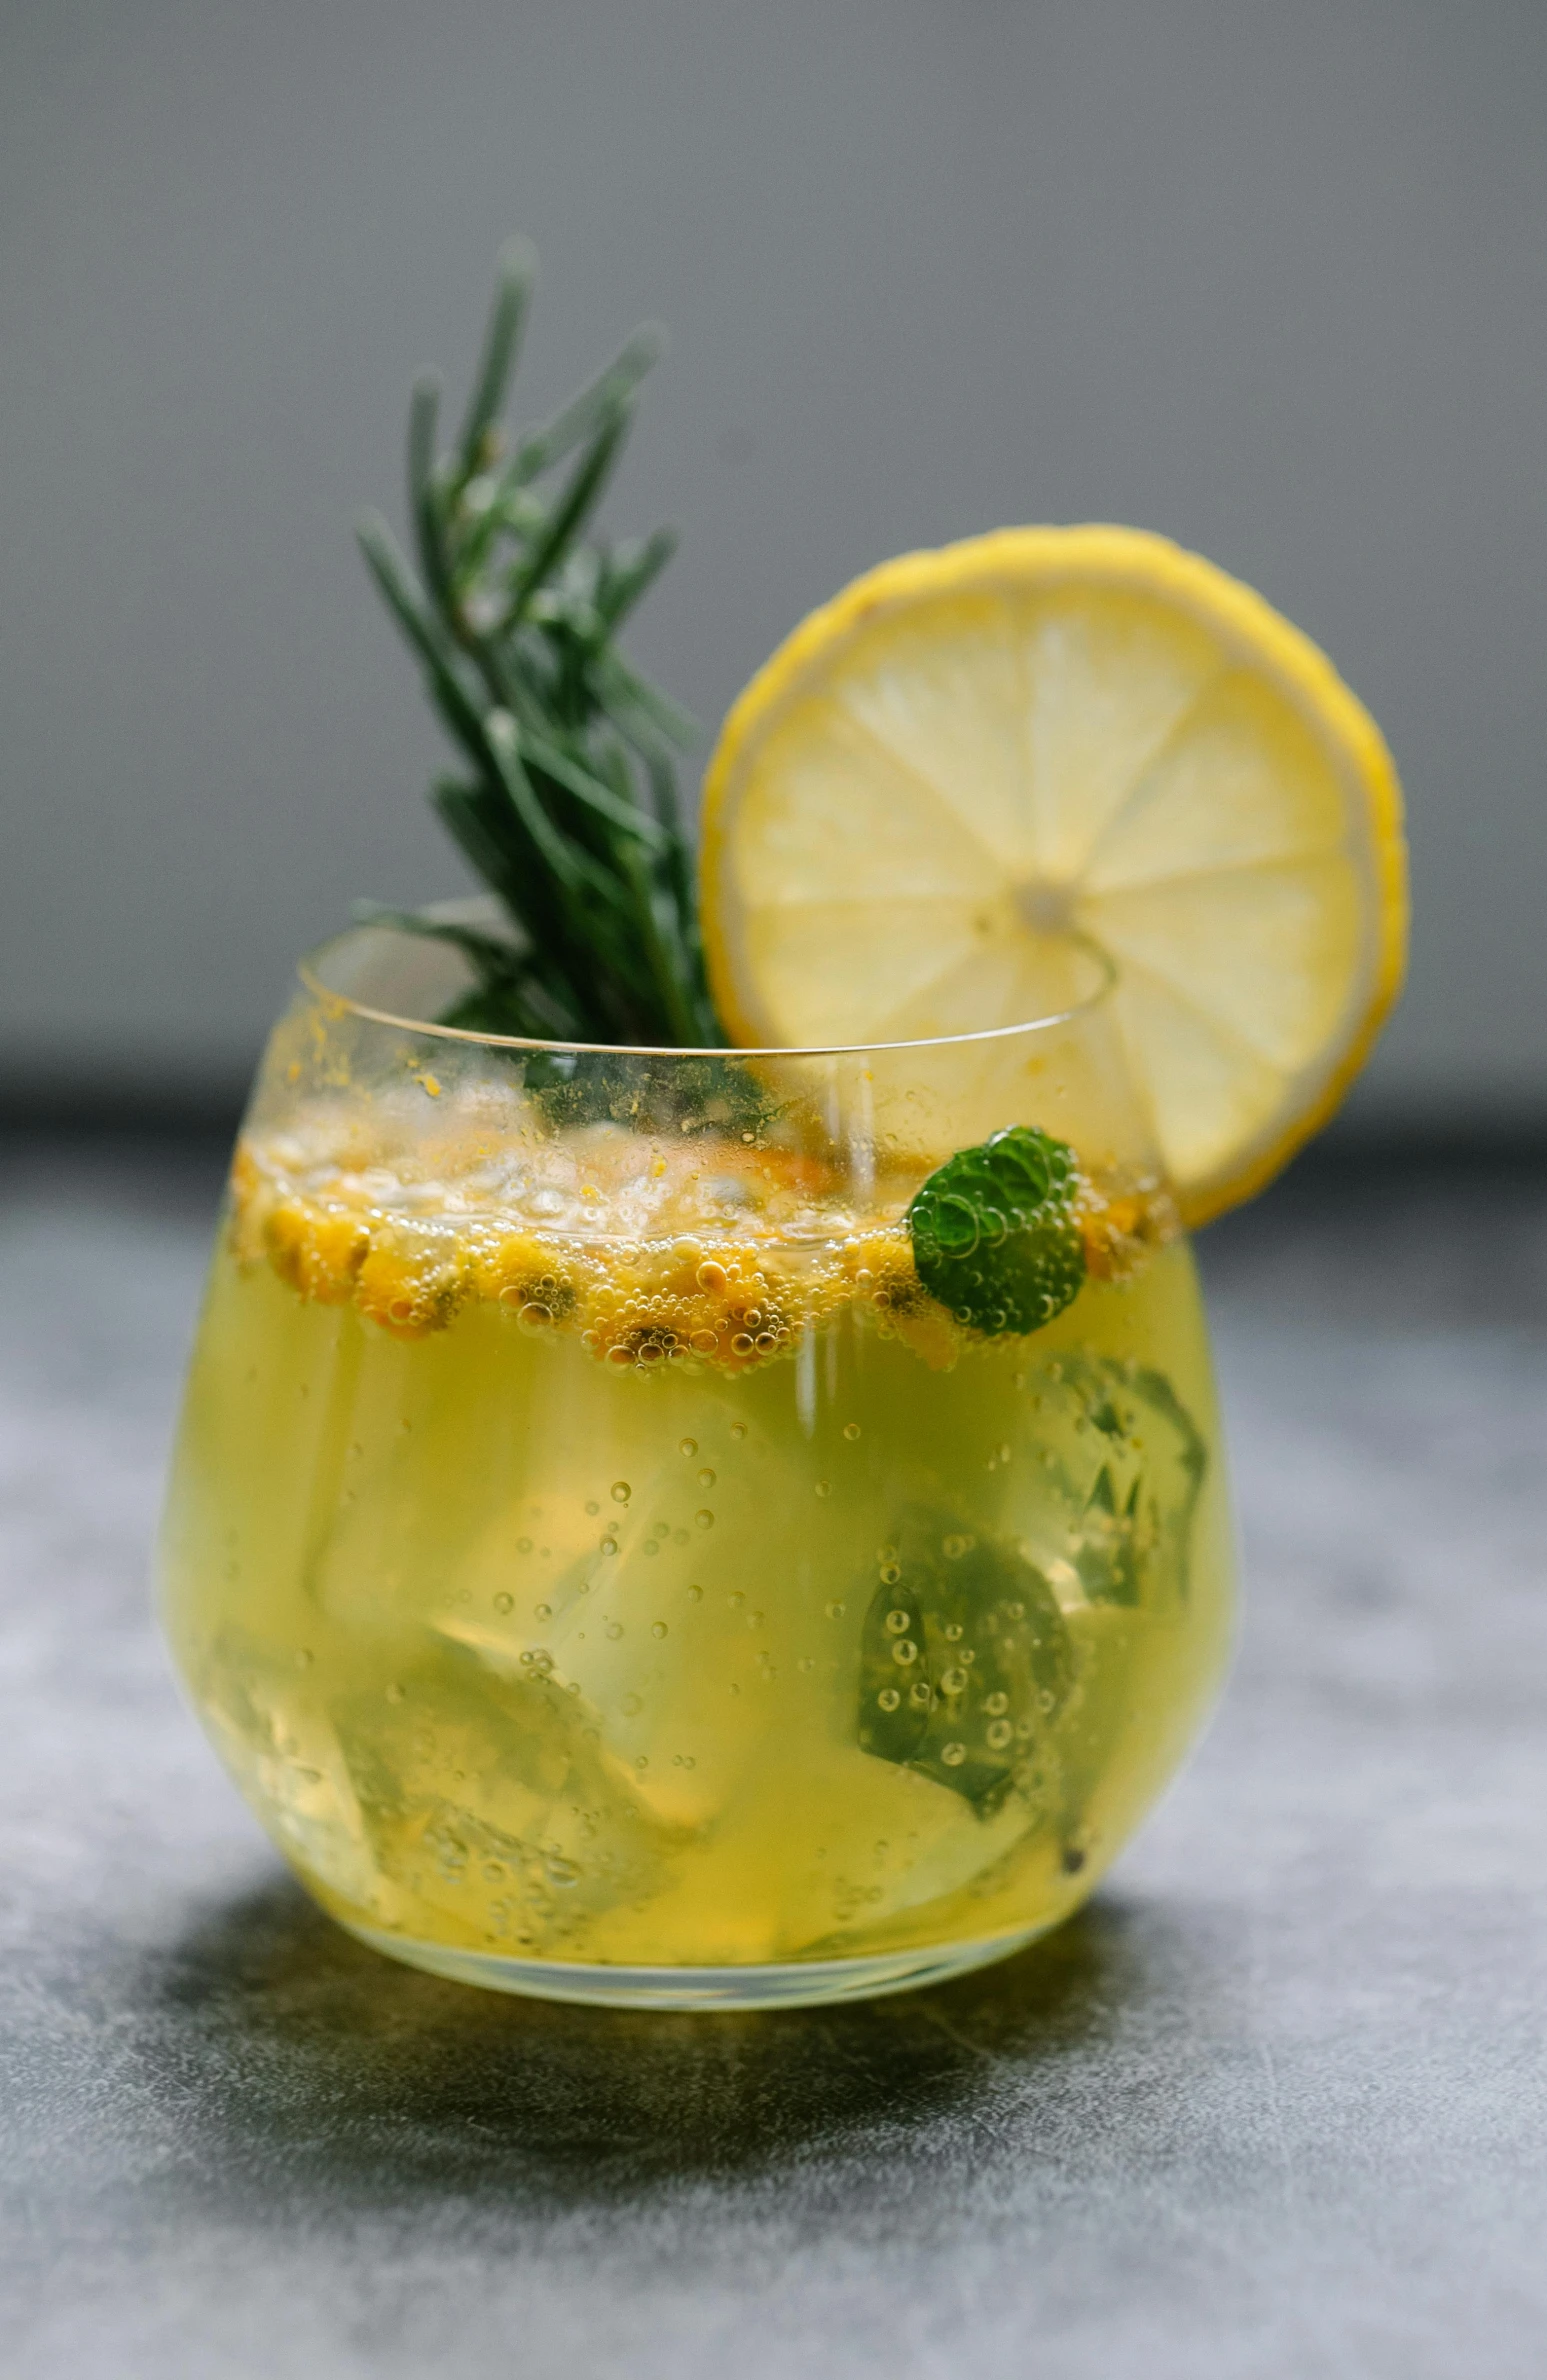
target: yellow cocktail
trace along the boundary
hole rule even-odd
[[[184,1678],[230,1770],[302,1877],[346,1924],[421,1964],[495,1983],[598,1997],[750,2001],[872,1989],[977,1962],[1054,1923],[1088,1891],[1172,1769],[1219,1674],[1229,1621],[1230,1549],[1206,1342],[1191,1259],[1120,1078],[1098,985],[1074,1016],[977,1042],[786,1061],[580,1054],[555,1084],[551,1058],[382,1025],[319,992],[280,1029],[240,1151],[187,1401],[164,1540],[165,1614]],[[1086,1133],[1072,1216],[1084,1286],[1037,1332],[993,1334],[960,1319],[921,1286],[906,1217],[931,1164],[980,1130],[1044,1117]]]
[[[507,434],[502,414],[530,291],[530,258],[509,252],[461,432],[441,450],[432,387],[415,393],[408,452],[414,562],[377,519],[362,542],[457,755],[433,799],[491,897],[479,915],[408,914],[330,945],[271,1044],[239,1148],[179,1442],[163,1542],[164,1611],[180,1669],[228,1768],[323,1904],[369,1941],[437,1971],[510,1989],[627,2003],[751,2005],[888,1990],[994,1958],[1058,1921],[1091,1889],[1190,1741],[1223,1663],[1232,1590],[1227,1505],[1199,1294],[1182,1232],[1254,1192],[1337,1104],[1401,982],[1407,916],[1399,786],[1377,727],[1316,648],[1249,590],[1155,535],[1106,527],[1014,529],[880,565],[798,626],[731,708],[704,783],[698,853],[687,842],[668,748],[680,718],[618,651],[618,632],[671,542],[615,547],[582,535],[626,432],[644,341],[544,426]]]

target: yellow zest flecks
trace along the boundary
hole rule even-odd
[[[499,1202],[471,1203],[454,1164],[441,1184],[347,1164],[295,1163],[293,1142],[276,1147],[249,1135],[239,1146],[231,1178],[231,1232],[240,1262],[266,1262],[308,1302],[354,1306],[367,1320],[399,1338],[416,1339],[445,1328],[468,1303],[493,1304],[526,1333],[573,1335],[601,1362],[619,1370],[704,1363],[735,1373],[788,1354],[812,1330],[850,1307],[884,1336],[900,1338],[933,1369],[948,1368],[972,1337],[918,1282],[904,1212],[913,1185],[902,1184],[881,1215],[851,1218],[827,1234],[786,1231],[764,1210],[717,1229],[567,1230],[520,1222]],[[1127,1278],[1175,1231],[1171,1203],[1155,1192],[1105,1196],[1087,1188],[1081,1215],[1088,1270],[1095,1279]],[[708,1177],[716,1198],[752,1197],[753,1166],[738,1146],[695,1152],[694,1184]],[[586,1223],[616,1221],[602,1185],[572,1183],[571,1211]],[[810,1197],[816,1186],[810,1160],[785,1158],[776,1171],[786,1196]],[[666,1170],[659,1157],[643,1160],[643,1178],[658,1188]],[[683,1216],[681,1196],[662,1205],[660,1222]]]

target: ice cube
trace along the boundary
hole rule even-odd
[[[456,1919],[477,1940],[550,1953],[563,1945],[582,1955],[586,1931],[610,1909],[648,1897],[659,1888],[673,1844],[669,1835],[651,1821],[606,1762],[594,1717],[548,1675],[497,1679],[470,1654],[450,1649],[394,1681],[390,1700],[379,1693],[352,1697],[335,1713],[338,1737],[370,1839],[384,1870],[405,1895]]]
[[[1153,1369],[1082,1355],[1066,1355],[1044,1364],[1028,1383],[1039,1464],[1018,1512],[1020,1551],[1043,1573],[1064,1605],[1111,1604],[1134,1607],[1184,1599],[1188,1591],[1192,1524],[1207,1466],[1205,1441],[1166,1376]]]
[[[346,1898],[370,1906],[373,1874],[362,1813],[330,1719],[297,1673],[296,1654],[281,1655],[246,1634],[224,1629],[193,1684],[198,1704],[227,1768],[282,1850],[325,1886]]]
[[[551,1556],[537,1568],[519,1507],[490,1522],[457,1568],[463,1596],[435,1618],[436,1633],[470,1651],[495,1677],[517,1680],[539,1669],[593,1717],[608,1776],[655,1825],[701,1831],[726,1808],[770,1739],[800,1740],[812,1727],[811,1707],[837,1651],[809,1547],[791,1546],[770,1562],[768,1514],[791,1509],[796,1495],[782,1458],[770,1447],[733,1455],[747,1473],[734,1494],[701,1483],[702,1462],[679,1453],[680,1429],[656,1426],[648,1456],[637,1442],[627,1457],[626,1501],[615,1501],[604,1484],[597,1514],[580,1522],[582,1482],[572,1477],[568,1496],[548,1495],[542,1536]],[[824,1524],[813,1498],[813,1528]]]

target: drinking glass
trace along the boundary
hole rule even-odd
[[[1012,1029],[927,1043],[813,1051],[680,1051],[544,1045],[439,1024],[468,982],[445,941],[372,925],[316,953],[269,1045],[237,1147],[175,1453],[159,1563],[164,1620],[184,1686],[235,1782],[306,1887],[353,1934],[435,1973],[520,1992],[614,2004],[765,2006],[895,1991],[1003,1956],[1064,1918],[1088,1893],[1175,1768],[1218,1682],[1230,1627],[1232,1540],[1205,1326],[1192,1262],[1123,1051],[1105,962],[1075,946],[1058,961],[1047,1014]],[[993,1214],[974,1271],[922,1280],[908,1210],[940,1165],[1013,1126],[1072,1154],[1078,1291],[1039,1327],[949,1283],[996,1280]]]

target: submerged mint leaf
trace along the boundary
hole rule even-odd
[[[1086,1278],[1085,1248],[1074,1207],[1080,1176],[1072,1148],[1038,1128],[1011,1125],[978,1146],[957,1152],[928,1177],[906,1212],[916,1269],[923,1287],[963,1323],[986,1334],[1029,1333],[1040,1328],[1075,1299]]]
[[[900,1513],[865,1619],[860,1660],[857,1737],[862,1752],[915,1770],[970,1802],[981,1817],[992,1817],[1014,1787],[1030,1802],[1048,1782],[1043,1773],[1046,1739],[1075,1686],[1075,1657],[1064,1615],[1043,1573],[1009,1545],[966,1529],[958,1515],[919,1505]]]

